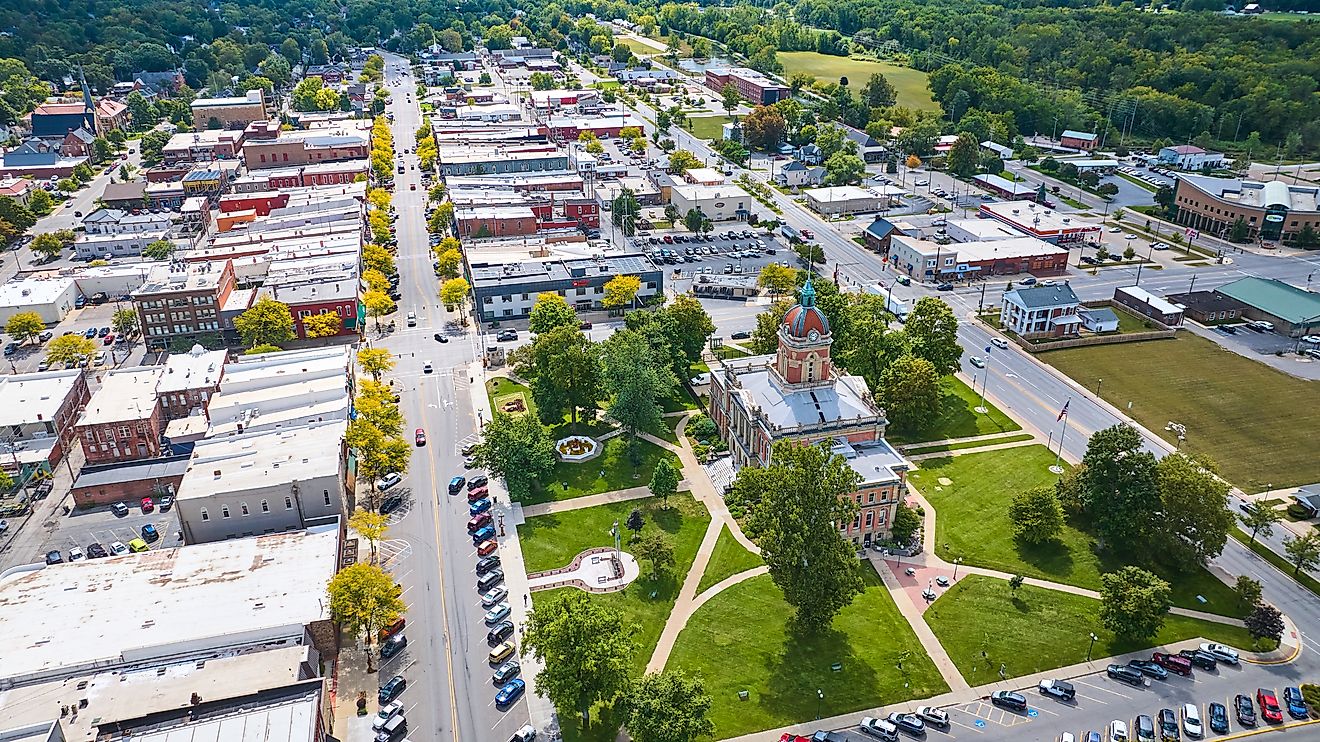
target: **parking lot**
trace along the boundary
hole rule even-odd
[[[130,512],[124,516],[116,516],[108,506],[73,511],[67,516],[56,511],[54,526],[47,535],[39,553],[31,555],[34,561],[43,559],[47,551],[58,549],[67,561],[69,549],[76,546],[85,552],[90,544],[98,543],[108,550],[113,542],[127,544],[134,539],[142,537],[142,527],[150,523],[161,536],[156,541],[147,543],[150,549],[172,548],[183,544],[178,536],[180,525],[174,509],[163,512],[157,507],[151,513],[143,513],[139,502],[128,503]]]
[[[53,339],[67,333],[86,334],[89,329],[95,331],[92,338],[98,350],[107,352],[102,363],[94,367],[108,368],[139,363],[146,349],[141,342],[128,343],[117,337],[111,345],[104,345],[104,339],[112,332],[113,316],[117,308],[131,307],[131,303],[109,301],[98,305],[89,304],[80,309],[74,309],[58,324],[47,329]],[[14,354],[5,357],[14,373],[26,373],[44,370],[45,347],[48,341],[37,343],[32,342],[21,344]],[[6,343],[14,339],[6,337]]]
[[[1025,697],[1029,707],[1021,713],[990,704],[988,697],[943,708],[951,719],[948,729],[928,725],[927,739],[974,739],[980,742],[1018,742],[1024,740],[1059,740],[1066,731],[1079,742],[1086,742],[1086,732],[1097,732],[1108,742],[1105,731],[1112,720],[1123,720],[1134,740],[1134,718],[1142,713],[1156,719],[1161,708],[1177,711],[1186,703],[1197,705],[1202,721],[1208,720],[1207,705],[1220,702],[1228,709],[1229,729],[1227,735],[1205,728],[1204,739],[1231,737],[1253,729],[1276,729],[1304,723],[1290,716],[1283,701],[1283,688],[1303,683],[1302,673],[1293,665],[1264,666],[1245,663],[1237,666],[1221,663],[1215,671],[1195,670],[1189,678],[1170,674],[1166,680],[1145,679],[1140,687],[1110,679],[1103,671],[1070,679],[1077,693],[1073,701],[1065,702],[1041,694],[1035,686],[1022,687],[1011,682],[998,687],[1011,687]],[[1283,724],[1267,723],[1261,718],[1259,706],[1255,706],[1257,725],[1243,728],[1234,714],[1234,697],[1241,693],[1254,699],[1258,687],[1273,691],[1283,707]],[[1316,738],[1314,726],[1281,732],[1284,739]],[[855,728],[839,730],[846,739],[859,741],[873,739]]]
[[[671,267],[674,272],[689,276],[699,273],[741,275],[756,274],[768,263],[782,262],[796,268],[798,264],[797,257],[780,237],[741,225],[742,229],[717,229],[701,240],[686,232],[666,232],[642,233],[633,240],[635,249],[651,255],[656,262]],[[671,238],[673,242],[664,242],[665,237]]]

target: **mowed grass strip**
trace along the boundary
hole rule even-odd
[[[803,72],[823,81],[838,83],[841,76],[849,77],[849,87],[859,94],[871,74],[880,73],[897,89],[897,104],[923,110],[937,110],[938,106],[933,100],[927,84],[928,74],[915,69],[878,61],[828,55],[808,51],[788,52],[777,52],[776,58],[784,65],[784,79],[798,72]]]
[[[1184,332],[1174,339],[1060,350],[1039,354],[1039,358],[1064,372],[1086,388],[1095,389],[1097,380],[1102,378],[1101,397],[1123,410],[1131,403],[1129,414],[1145,427],[1175,444],[1177,439],[1163,427],[1171,420],[1186,425],[1187,437],[1182,446],[1187,451],[1208,455],[1217,463],[1224,478],[1249,492],[1263,490],[1266,486],[1291,487],[1320,481],[1320,459],[1304,442],[1320,438],[1320,386],[1315,382],[1299,379],[1225,349],[1209,340]]]
[[[1055,461],[1055,455],[1044,446],[1034,445],[919,461],[919,468],[908,477],[936,510],[936,554],[947,560],[961,558],[968,564],[1100,591],[1100,574],[1121,568],[1125,564],[1107,551],[1103,558],[1096,554],[1094,537],[1070,524],[1065,526],[1057,541],[1040,545],[1019,544],[1013,537],[1008,509],[1014,495],[1035,487],[1054,485],[1058,477],[1047,470]],[[1202,568],[1190,573],[1177,573],[1143,564],[1158,573],[1172,585],[1175,605],[1230,616],[1239,616],[1242,610],[1232,589]],[[1204,596],[1208,602],[1202,604],[1196,596]]]
[[[1021,426],[986,400],[983,405],[988,409],[986,414],[976,413],[975,408],[982,403],[979,391],[974,392],[968,385],[955,376],[947,376],[941,382],[943,393],[939,411],[926,425],[914,430],[889,429],[887,439],[894,444],[910,444],[1011,432],[1021,430]]]
[[[751,552],[735,539],[727,527],[722,528],[704,574],[702,576],[697,589],[698,596],[708,588],[736,574],[765,565],[763,559],[757,554]]]
[[[1031,441],[1035,436],[1030,433],[1019,433],[1003,436],[945,444],[938,444],[926,446],[917,446],[905,448],[904,453],[908,455],[920,455],[980,448],[995,445]]]
[[[943,693],[949,689],[869,564],[863,562],[866,590],[836,617],[831,627],[815,635],[796,636],[789,628],[792,611],[768,575],[754,577],[716,595],[690,618],[677,640],[666,667],[701,675],[713,700],[711,715],[720,739],[808,720]],[[747,690],[748,700],[739,700],[738,692]],[[833,663],[842,663],[841,672],[831,671]]]
[[[1001,663],[1007,677],[1018,677],[1084,662],[1092,631],[1098,637],[1091,655],[1094,660],[1199,637],[1241,648],[1250,648],[1252,640],[1245,628],[1169,614],[1159,634],[1147,641],[1119,641],[1099,620],[1100,600],[1024,584],[1014,594],[1005,580],[969,574],[938,598],[923,616],[965,679],[974,686],[998,681]]]

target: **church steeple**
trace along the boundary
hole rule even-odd
[[[85,127],[91,133],[96,134],[96,105],[90,87],[87,82],[81,65],[78,66],[79,76],[84,105],[84,119]]]

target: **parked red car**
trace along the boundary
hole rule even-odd
[[[1180,675],[1187,676],[1191,675],[1192,671],[1192,664],[1190,660],[1180,655],[1156,652],[1152,654],[1152,660],[1157,664],[1169,671]]]
[[[470,518],[467,524],[468,533],[472,533],[485,526],[491,524],[492,518],[489,512],[484,512]]]
[[[155,507],[154,503],[151,497],[143,497],[141,501],[141,509],[143,513],[149,513],[154,511]]]
[[[1272,690],[1262,688],[1257,691],[1256,698],[1261,711],[1261,715],[1265,721],[1273,723],[1282,723],[1283,719],[1282,711],[1275,694]]]
[[[488,487],[479,487],[469,491],[467,496],[468,502],[474,502],[486,498],[488,494]]]
[[[477,550],[478,555],[483,557],[491,554],[497,550],[498,546],[497,542],[493,540],[487,540],[478,545]]]

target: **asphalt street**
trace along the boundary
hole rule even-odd
[[[476,422],[470,413],[468,364],[477,356],[477,336],[454,331],[446,324],[455,318],[440,305],[425,223],[425,191],[415,155],[404,155],[407,171],[396,176],[394,196],[401,298],[395,320],[399,329],[382,337],[369,327],[368,343],[390,349],[398,365],[388,376],[400,394],[407,428],[422,428],[428,437],[426,447],[416,447],[402,490],[407,496],[407,506],[394,517],[382,549],[387,566],[404,588],[409,644],[405,651],[382,668],[381,683],[394,674],[404,674],[409,684],[403,695],[412,740],[505,740],[528,719],[524,700],[503,711],[495,710],[483,614],[474,582],[475,550],[464,528],[469,515],[465,498],[447,496],[446,483],[455,474],[469,474],[462,469],[461,447],[475,439]],[[415,82],[404,59],[387,54],[387,81],[401,80],[399,87],[391,87],[396,150],[411,149],[421,116],[415,93]],[[418,313],[418,326],[408,329],[403,319],[409,310]],[[444,331],[449,343],[438,343],[432,335]],[[429,374],[422,369],[428,361],[434,369]]]

